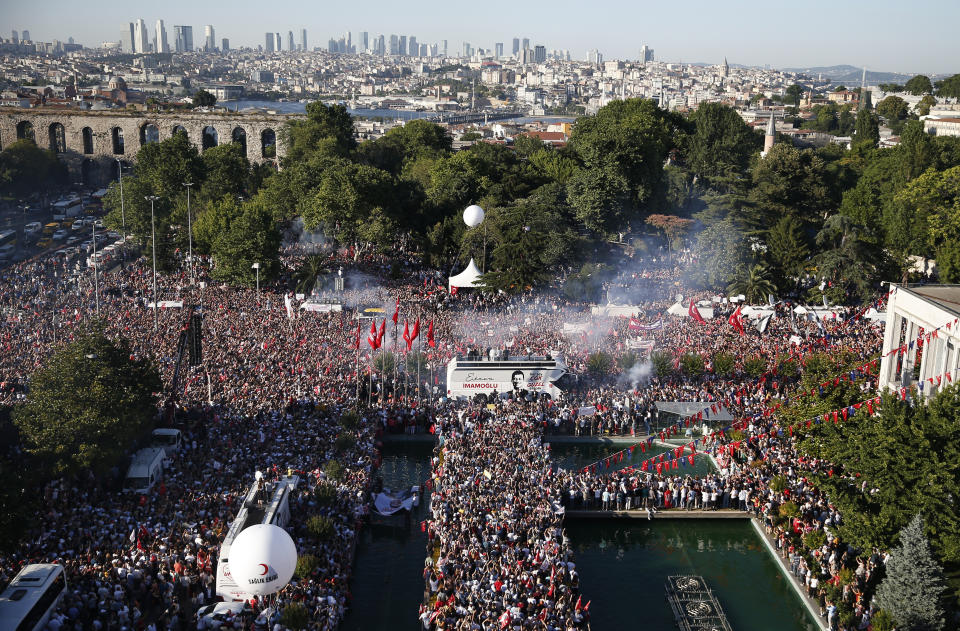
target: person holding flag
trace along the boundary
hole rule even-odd
[[[706,324],[706,322],[703,318],[698,309],[693,299],[691,298],[688,310],[688,315],[696,321],[701,324]]]
[[[741,311],[743,306],[739,304],[737,308],[728,320],[730,324],[740,335],[744,335],[745,331],[743,321],[743,317]]]

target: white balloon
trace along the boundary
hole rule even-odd
[[[472,228],[477,226],[483,221],[485,213],[481,207],[477,205],[470,205],[464,210],[463,219],[466,225]]]
[[[297,552],[295,544],[289,534],[279,526],[264,524],[258,524],[249,527],[240,532],[230,547],[228,562],[229,571],[239,588],[252,595],[268,595],[278,591],[288,584],[295,571],[297,559]]]
[[[257,470],[256,472],[255,470],[255,479],[258,481],[263,478],[263,474],[261,471]]]

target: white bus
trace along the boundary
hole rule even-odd
[[[62,567],[54,564],[31,564],[23,568],[0,595],[0,631],[42,631],[67,589],[66,576]]]
[[[548,355],[544,356],[510,356],[491,359],[481,356],[458,356],[447,363],[447,396],[452,398],[463,397],[484,401],[497,397],[507,397],[547,396],[555,400],[560,397],[563,383],[557,383],[569,371],[562,357]]]

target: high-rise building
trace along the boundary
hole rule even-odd
[[[643,63],[652,62],[654,59],[654,50],[650,48],[646,45],[643,45],[640,50],[640,61]]]
[[[442,49],[443,55],[445,58],[448,54],[448,41],[446,40],[442,40]]]
[[[523,38],[522,40],[522,44],[521,49],[526,49],[530,48],[530,42],[529,38]]]
[[[397,54],[403,56],[407,54],[407,39],[405,35],[400,35],[398,41],[398,50]]]
[[[307,30],[304,28],[302,28],[300,33],[301,39],[301,48],[304,52],[308,50],[307,37]]]
[[[15,42],[19,42],[19,34],[17,30],[12,30],[12,40]]]
[[[146,53],[150,52],[149,38],[147,29],[143,19],[137,19],[134,30],[134,53]]]
[[[32,41],[31,39],[29,30],[23,30],[22,33],[22,40],[27,41]]]
[[[541,45],[537,45],[534,49],[534,59],[535,63],[542,63],[546,61],[546,50],[545,46]]]
[[[168,53],[170,51],[163,19],[159,19],[156,23],[155,48],[156,52],[161,53]]]
[[[419,45],[415,36],[409,36],[408,41],[408,55],[413,56],[420,56],[420,49]]]
[[[368,32],[364,31],[359,33],[358,50],[360,52],[367,52],[370,50],[369,43],[369,37]]]
[[[426,44],[419,44],[419,56],[422,57],[435,56],[435,52],[431,55],[430,47]],[[434,47],[435,49],[435,44]]]
[[[470,58],[472,55],[472,48],[469,42],[463,42],[462,55],[463,57]]]
[[[213,25],[205,25],[204,30],[205,40],[204,51],[211,52],[216,50],[215,33]]]
[[[265,35],[265,52],[275,52],[275,41],[273,33],[267,32]]]
[[[381,56],[385,55],[386,47],[385,39],[384,35],[380,34],[377,38],[377,45],[379,53]]]
[[[222,52],[228,52],[230,49],[229,39],[227,38],[222,38],[221,49]]]
[[[281,45],[282,41],[280,33],[276,32],[278,33],[274,33],[274,50],[279,53],[282,49]]]
[[[135,53],[135,47],[134,43],[136,38],[135,35],[135,23],[130,22],[127,29],[124,29],[123,36],[123,48],[124,52]]]
[[[504,44],[501,42],[496,42],[495,45],[495,59],[500,60],[503,56],[504,48]]]
[[[389,41],[389,48],[388,55],[397,55],[399,48],[399,40],[396,34],[391,34]]]
[[[289,51],[295,51],[296,47],[294,38],[294,34],[292,30],[288,30],[288,45],[287,47]]]
[[[192,26],[174,25],[175,37],[175,52],[193,52],[193,47]]]

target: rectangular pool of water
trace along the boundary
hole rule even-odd
[[[733,629],[737,631],[818,631],[820,627],[812,618],[749,523],[745,521],[692,520],[686,521],[659,521],[626,524],[595,521],[571,521],[565,526],[573,548],[585,601],[591,600],[591,626],[594,631],[613,631],[623,629],[644,629],[667,630],[675,628],[673,615],[666,599],[664,585],[669,575],[701,575],[717,597]]]

